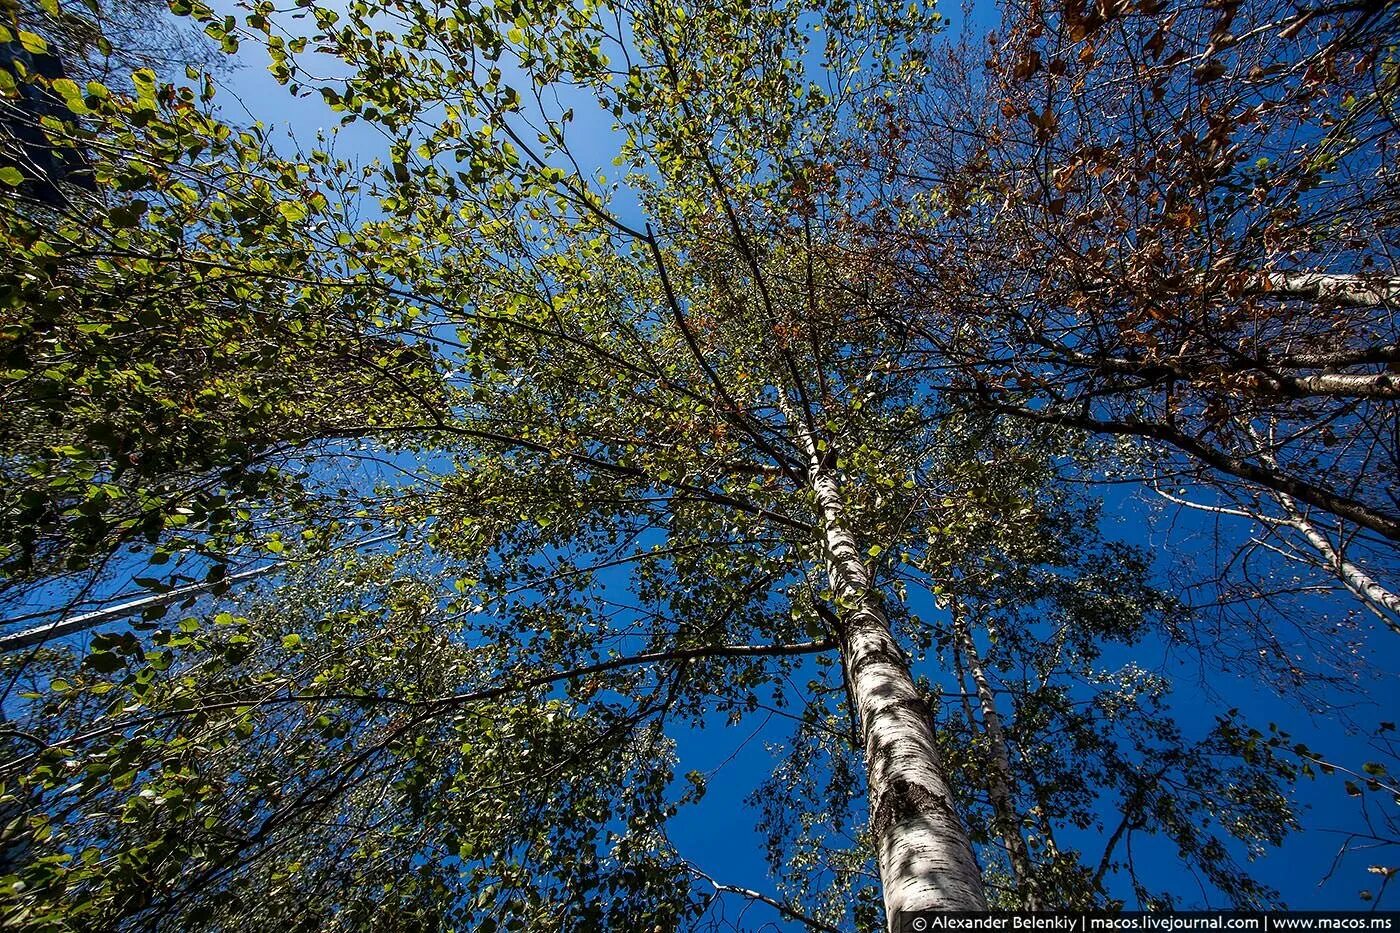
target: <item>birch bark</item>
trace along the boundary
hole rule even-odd
[[[1360,306],[1382,305],[1400,298],[1400,279],[1379,279],[1348,274],[1306,272],[1276,273],[1264,273],[1259,277],[1265,289],[1279,294],[1284,297],[1298,297],[1317,301]]]
[[[1275,497],[1289,517],[1289,523],[1299,531],[1319,554],[1327,567],[1348,589],[1375,612],[1391,630],[1400,632],[1400,624],[1395,619],[1400,616],[1400,598],[1365,572],[1362,568],[1347,559],[1307,517],[1293,497],[1281,492],[1274,492]],[[1245,429],[1259,447],[1261,460],[1277,469],[1279,464],[1261,434],[1247,423]]]
[[[965,656],[977,691],[983,724],[991,753],[991,767],[987,776],[987,787],[1000,832],[1006,845],[1017,890],[1025,910],[1040,910],[1041,906],[1032,885],[1032,865],[1027,847],[1020,828],[1021,819],[1016,810],[1011,790],[1013,778],[1005,735],[992,691],[966,619],[955,600],[953,604],[955,635]]]
[[[965,831],[954,808],[935,745],[930,713],[912,680],[906,658],[892,634],[870,576],[845,519],[845,507],[840,487],[808,431],[798,426],[798,439],[809,459],[809,481],[816,500],[831,583],[839,605],[842,630],[838,634],[849,685],[859,719],[868,776],[871,827],[876,840],[886,916],[890,930],[896,930],[901,912],[925,910],[986,910],[979,869]]]
[[[1369,575],[1357,565],[1343,557],[1327,537],[1310,522],[1292,498],[1282,494],[1276,494],[1277,499],[1289,515],[1290,523],[1301,532],[1323,559],[1327,566],[1355,596],[1372,607],[1385,624],[1395,631],[1400,632],[1400,624],[1396,620],[1400,615],[1400,598]]]

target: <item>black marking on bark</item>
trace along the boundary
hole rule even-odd
[[[872,815],[871,827],[877,839],[882,839],[893,827],[911,819],[940,813],[947,819],[957,819],[947,798],[933,793],[921,785],[898,779],[892,781],[881,797]]]
[[[907,659],[894,642],[890,641],[885,644],[875,647],[866,647],[852,662],[852,674],[858,676],[869,666],[877,664],[896,666],[902,669],[907,669]],[[848,655],[854,654],[848,643],[845,650]]]

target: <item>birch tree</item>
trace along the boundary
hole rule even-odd
[[[368,46],[357,29],[327,29],[323,41],[360,74],[328,97],[351,113],[381,120],[396,133],[389,197],[413,226],[400,235],[437,253],[409,272],[415,293],[433,295],[462,342],[468,388],[453,412],[425,405],[403,431],[440,431],[508,452],[514,471],[537,456],[556,459],[561,481],[571,470],[619,488],[618,498],[657,497],[673,514],[661,522],[678,535],[690,509],[726,514],[791,557],[804,555],[827,580],[816,599],[831,603],[837,621],[824,634],[836,640],[863,733],[886,911],[982,906],[981,882],[938,764],[928,717],[885,615],[870,564],[901,531],[890,516],[874,522],[866,513],[898,510],[913,468],[896,420],[909,389],[892,382],[864,398],[872,365],[883,359],[883,333],[862,331],[853,272],[834,273],[812,242],[829,234],[797,191],[823,185],[821,166],[806,167],[853,118],[852,102],[899,86],[918,70],[911,48],[928,17],[918,12],[891,26],[869,11],[790,6],[677,8],[541,9],[513,17],[486,11],[448,28],[429,9],[391,6],[354,16],[398,19],[398,53]],[[622,155],[652,223],[630,223],[608,206],[595,181],[577,174],[561,128],[573,115],[545,95],[571,83],[602,99],[627,136]],[[862,63],[852,83],[822,90],[797,65],[818,35],[834,76]],[[385,110],[372,105],[392,87],[417,87],[420,99]],[[437,93],[427,79],[444,60],[456,66],[451,95]],[[516,90],[492,62],[504,55],[530,79]],[[437,160],[451,152],[473,170],[458,173]],[[811,179],[775,187],[774,178],[795,173]],[[628,56],[625,75],[608,57]]]
[[[556,549],[614,541],[654,525],[670,550],[697,550],[709,563],[670,572],[706,570],[728,591],[750,561],[768,572],[734,593],[731,611],[662,628],[643,638],[641,656],[678,663],[677,684],[662,692],[663,715],[696,658],[792,655],[789,628],[829,604],[833,624],[816,624],[819,645],[836,644],[864,731],[887,910],[982,906],[980,875],[941,774],[928,715],[882,605],[872,561],[902,533],[918,460],[904,387],[869,383],[870,365],[882,356],[880,334],[862,332],[850,279],[823,286],[827,265],[796,225],[766,248],[786,255],[759,258],[746,219],[770,166],[719,170],[716,153],[694,147],[701,122],[683,111],[711,107],[712,119],[785,160],[787,147],[838,129],[847,105],[813,89],[783,63],[797,60],[813,32],[798,20],[820,9],[628,10],[633,50],[648,62],[617,89],[600,48],[613,26],[594,9],[554,8],[536,22],[551,31],[549,59],[536,54],[532,23],[491,10],[449,25],[421,6],[351,11],[356,20],[406,16],[394,56],[333,25],[336,13],[316,10],[322,47],[335,51],[360,74],[325,98],[358,118],[380,121],[398,137],[383,172],[369,173],[386,218],[365,228],[381,251],[349,268],[387,269],[456,339],[441,338],[452,368],[447,385],[400,380],[397,404],[343,409],[313,437],[400,439],[460,457],[461,469],[393,504],[403,520],[422,523],[434,548],[456,559],[489,558],[493,571],[459,579],[463,600],[500,598],[504,572],[537,565]],[[645,172],[633,179],[662,232],[617,218],[582,175],[547,164],[523,134],[519,92],[503,85],[500,69],[461,56],[479,42],[490,59],[508,50],[522,68],[567,70],[622,112],[649,103],[624,153],[676,178],[670,189],[650,191]],[[517,637],[497,640],[500,678],[519,665],[575,656],[624,639],[608,625],[582,639],[557,623],[519,634],[532,615],[522,608],[503,617]],[[911,67],[906,40],[928,17],[887,28],[870,16],[828,15],[837,53],[852,62],[872,53],[895,87]],[[693,92],[697,66],[765,82],[761,99],[794,98],[793,112],[772,127],[742,104]],[[99,675],[151,669],[141,644],[105,636],[84,664]],[[443,59],[460,64],[451,104],[434,99],[425,80]],[[787,624],[753,624],[754,606],[774,598],[790,605]],[[712,59],[688,48],[695,14],[715,30]],[[270,41],[275,71],[292,82],[294,42]],[[435,161],[440,150],[471,159],[471,172],[452,172]],[[668,604],[688,592],[684,575],[652,598]],[[567,166],[569,152],[544,132],[538,147]],[[415,85],[427,93],[389,108],[386,96]],[[730,648],[726,636],[755,630],[757,645]],[[443,118],[415,147],[424,113]],[[118,901],[94,909],[147,910],[146,903]],[[129,226],[143,236],[158,227],[138,214]],[[254,12],[248,24],[272,36],[270,20]],[[489,627],[466,640],[474,650],[488,643]],[[805,266],[806,285],[781,280]],[[435,54],[414,54],[429,40]]]
[[[868,151],[892,113],[926,89],[938,14],[916,2],[892,17],[881,6],[827,2],[446,5],[394,0],[283,11],[255,2],[231,20],[196,2],[189,12],[228,48],[260,42],[279,81],[384,134],[384,157],[357,170],[318,147],[297,161],[266,158],[257,133],[219,150],[200,136],[155,164],[217,152],[237,199],[211,188],[209,218],[133,201],[102,215],[143,245],[132,272],[173,281],[161,319],[295,313],[254,341],[295,373],[262,405],[244,382],[263,375],[257,358],[230,367],[258,418],[221,420],[241,394],[217,379],[215,433],[235,436],[230,461],[151,461],[150,483],[221,481],[231,462],[246,494],[228,519],[179,540],[220,559],[248,544],[326,562],[292,589],[243,591],[238,612],[198,612],[145,633],[105,630],[87,645],[57,644],[5,663],[31,708],[9,737],[29,749],[3,770],[16,845],[41,853],[5,879],[6,919],[40,926],[304,924],[328,915],[345,927],[372,926],[370,889],[421,925],[550,930],[567,914],[585,928],[666,929],[699,921],[720,899],[750,897],[809,927],[895,928],[903,911],[985,908],[988,891],[964,809],[972,790],[949,765],[950,742],[920,677],[938,677],[934,629],[907,602],[910,575],[938,597],[969,568],[958,543],[1026,519],[1024,496],[983,497],[962,438],[1005,435],[998,413],[965,424],[905,316],[908,281],[864,211],[883,167]],[[737,722],[764,706],[849,716],[857,758],[848,783],[864,798],[851,878],[874,858],[874,883],[839,907],[703,875],[667,841],[667,817],[704,794],[703,774],[677,792],[667,725],[696,727],[718,712]],[[152,528],[104,513],[116,464],[24,425],[13,463],[37,490],[49,456],[94,461],[102,524],[74,550],[84,562],[119,551],[140,526],[161,549],[184,486],[166,490]],[[344,495],[308,458],[353,453],[362,443],[404,476]],[[302,544],[362,523],[403,533],[397,566]],[[117,113],[140,128],[199,96],[141,75]],[[61,547],[33,548],[70,525],[50,519],[20,525],[18,570],[41,581],[59,572]],[[239,262],[230,304],[180,301],[223,269],[203,225],[230,237]],[[1011,838],[1018,806],[1012,723],[1003,729],[996,834]],[[579,137],[603,123],[617,143],[615,170],[596,170]],[[1109,603],[1125,579],[1076,563],[1080,588]],[[92,225],[59,217],[73,256],[91,250]],[[1029,854],[1011,843],[1027,902],[1039,898]],[[240,468],[287,454],[297,475]],[[179,408],[159,392],[135,395],[133,408]],[[136,447],[158,451],[171,433],[151,429]],[[75,370],[126,365],[114,351]],[[174,337],[159,332],[146,354],[159,357]],[[56,223],[35,207],[25,232]],[[84,265],[69,278],[80,293],[92,283]],[[165,192],[160,169],[138,186]],[[993,655],[977,661],[991,687]]]
[[[1008,4],[995,36],[943,52],[944,87],[891,114],[887,182],[879,200],[891,250],[903,249],[909,327],[930,344],[929,365],[957,375],[969,403],[1111,437],[1155,451],[1161,488],[1192,486],[1194,501],[1259,513],[1265,536],[1303,548],[1382,616],[1394,545],[1391,356],[1394,312],[1394,12],[1362,5],[1319,8],[1248,2],[1221,4]]]
[[[391,399],[396,382],[432,386],[431,357],[413,346],[408,304],[381,276],[346,259],[356,248],[351,224],[334,216],[352,195],[348,164],[323,151],[311,161],[274,154],[264,129],[233,126],[218,115],[212,77],[180,87],[143,68],[109,85],[21,70],[0,80],[6,122],[0,129],[0,237],[6,245],[0,267],[0,356],[0,445],[0,613],[6,621],[78,614],[118,588],[138,587],[159,596],[199,583],[221,591],[225,579],[276,553],[328,547],[348,533],[369,489],[308,468],[318,453],[333,453],[346,471],[368,442],[336,437],[336,427]],[[45,177],[29,154],[36,142],[82,159],[88,185]],[[11,24],[16,43],[41,51],[49,40]],[[40,183],[63,189],[58,202],[37,196]],[[32,100],[49,101],[53,112],[33,112]]]

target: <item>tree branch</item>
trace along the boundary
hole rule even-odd
[[[1176,447],[1214,469],[1310,504],[1394,540],[1400,540],[1400,517],[1380,511],[1352,498],[1249,461],[1205,444],[1197,438],[1168,425],[1157,422],[1108,420],[1047,410],[1039,410],[993,401],[986,392],[979,392],[980,403],[992,410],[1035,422],[1113,435],[1135,436],[1158,440]]]
[[[821,933],[841,933],[840,928],[830,925],[801,913],[786,903],[757,891],[719,882],[692,866],[687,866],[687,869],[713,887],[717,893],[731,893],[766,904],[780,913],[783,917],[800,923],[812,930],[821,931]]]

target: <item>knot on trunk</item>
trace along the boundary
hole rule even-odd
[[[959,821],[950,801],[944,796],[935,794],[924,786],[898,779],[891,782],[881,795],[872,814],[871,827],[878,841],[893,827],[908,820],[938,813],[957,826]]]

